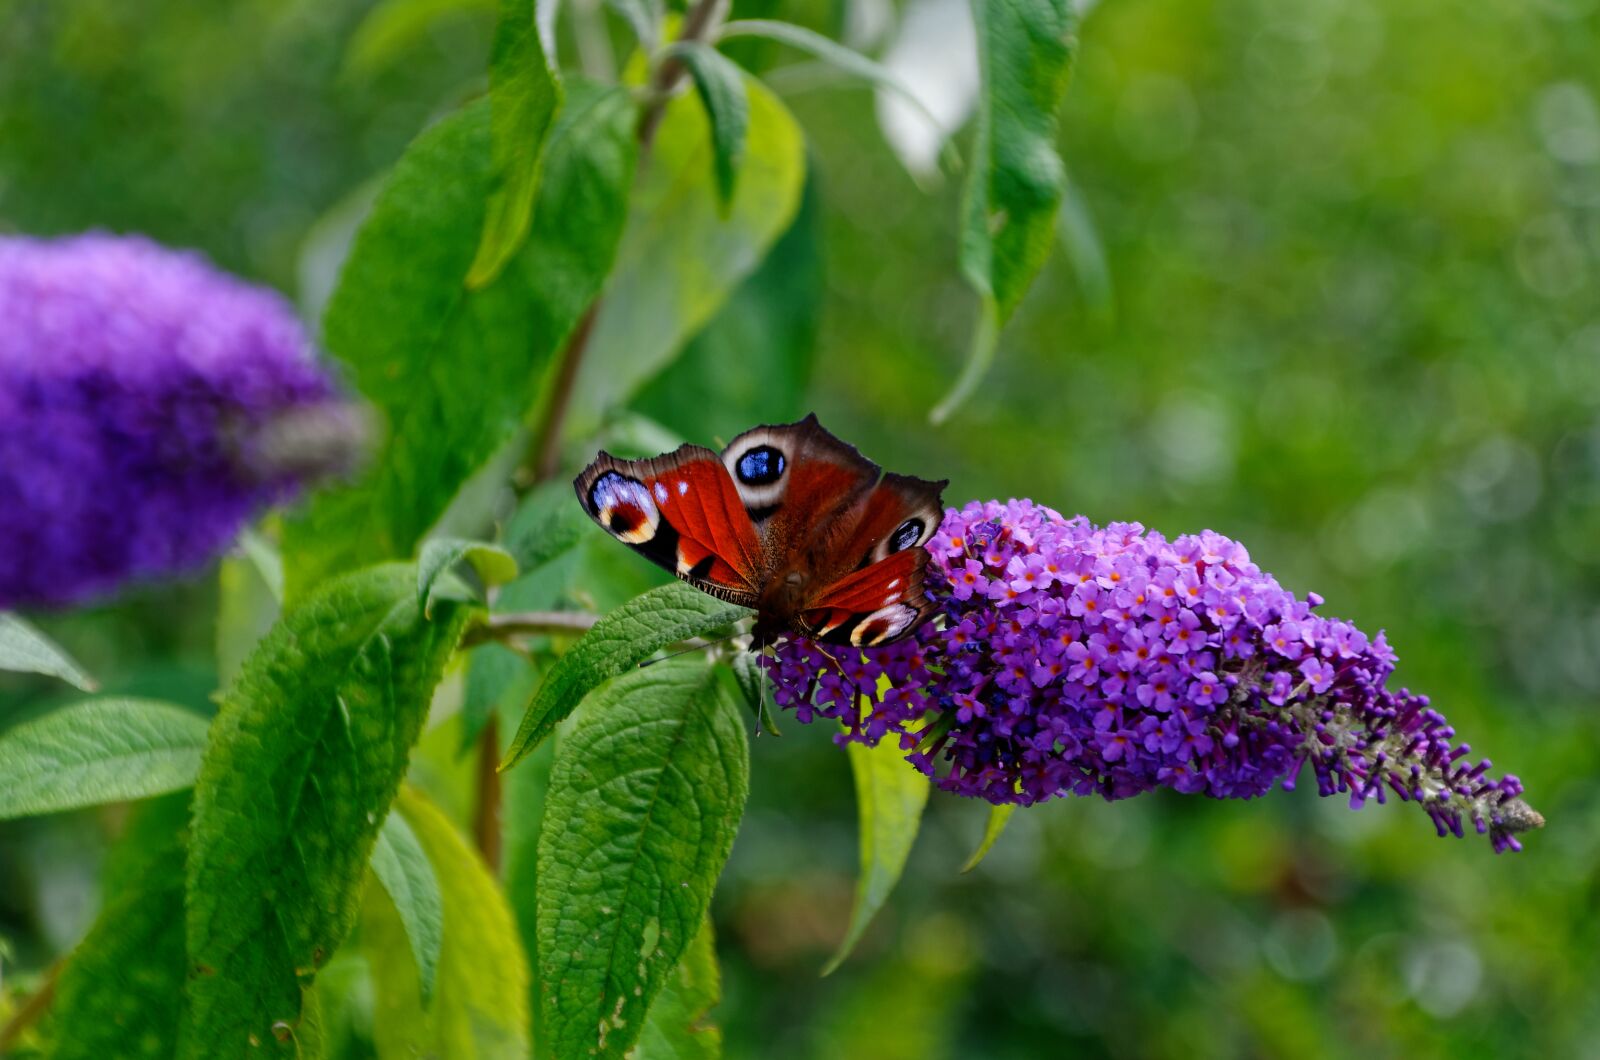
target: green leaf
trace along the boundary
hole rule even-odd
[[[940,124],[939,119],[930,113],[922,99],[888,68],[867,56],[814,31],[793,23],[761,19],[747,19],[727,22],[716,35],[719,41],[745,37],[755,37],[773,40],[806,52],[829,66],[882,87],[905,99],[933,123]]]
[[[758,266],[778,236],[788,228],[798,206],[805,170],[804,144],[800,129],[779,100],[758,81],[745,77],[750,116],[744,158],[731,206],[721,206],[712,173],[714,152],[710,124],[698,101],[683,95],[668,103],[631,205],[628,227],[578,374],[566,427],[567,437],[583,437],[673,359],[687,340],[709,321],[743,279]]]
[[[720,971],[717,964],[713,929],[708,916],[650,1010],[638,1042],[628,1060],[719,1060],[722,1055],[722,1034],[719,1027],[709,1021],[709,1012],[721,999]]]
[[[930,788],[927,778],[906,762],[897,743],[891,739],[871,748],[853,741],[846,746],[855,781],[860,829],[860,872],[849,926],[843,939],[821,974],[830,975],[846,959],[899,880],[916,837]]]
[[[562,101],[562,87],[539,36],[533,0],[501,0],[490,65],[490,93],[493,175],[482,236],[466,282],[471,289],[483,288],[494,280],[529,234],[540,176],[546,139]]]
[[[195,783],[207,734],[207,719],[182,707],[150,700],[110,698],[77,703],[13,727],[0,738],[0,820],[148,797],[185,788]]]
[[[383,0],[369,9],[353,34],[344,56],[342,76],[370,79],[399,62],[410,51],[426,41],[436,22],[451,15],[494,11],[496,0]]]
[[[414,962],[422,1005],[426,1007],[432,1002],[443,937],[443,903],[438,880],[426,853],[402,814],[391,813],[385,820],[373,848],[370,864],[373,874],[384,890],[403,928]]]
[[[540,746],[520,768],[506,775],[503,791],[503,861],[506,898],[511,906],[520,939],[531,964],[537,968],[537,904],[539,888],[537,851],[553,762],[561,737],[557,735]],[[533,1036],[536,1043],[544,1041],[544,1034],[539,1022],[543,1012],[538,976],[532,976],[529,985],[529,1004],[533,1017]]]
[[[641,50],[649,52],[654,50],[661,34],[660,21],[653,5],[643,0],[605,0],[605,4],[628,24]]]
[[[570,715],[584,697],[601,684],[633,668],[657,651],[680,640],[717,631],[751,614],[750,610],[721,602],[679,581],[645,593],[603,616],[548,672],[533,698],[500,768],[507,769],[536,747],[556,726]]]
[[[474,648],[470,654],[461,710],[460,752],[465,753],[475,746],[490,718],[495,717],[500,706],[526,703],[534,689],[535,671],[527,659],[503,645],[490,642]]]
[[[127,831],[108,860],[106,900],[92,928],[70,956],[59,980],[48,1024],[52,1060],[168,1060],[177,1053],[183,1009],[183,987],[187,967],[183,931],[183,883],[185,852],[182,832],[187,820],[188,797],[176,797],[146,804],[134,816]]]
[[[982,85],[972,163],[963,193],[960,269],[980,296],[982,307],[966,370],[932,413],[933,422],[942,422],[974,391],[992,360],[997,337],[1049,254],[1054,238],[1054,221],[1065,187],[1065,168],[1055,147],[1057,112],[1070,74],[1074,25],[1070,0],[971,0],[978,35]]]
[[[806,412],[825,284],[821,242],[821,214],[815,176],[807,179],[797,217],[758,268],[738,289],[674,362],[639,393],[630,406],[685,438],[731,438],[754,423],[779,423],[800,419]],[[739,371],[728,371],[730,364],[739,364]]]
[[[984,834],[980,843],[960,869],[960,873],[968,873],[978,866],[988,853],[1003,832],[1012,814],[1017,808],[1015,804],[997,804],[990,807]]]
[[[388,443],[359,482],[317,496],[302,514],[286,522],[285,548],[291,599],[332,573],[377,560],[409,556],[461,487],[519,426],[540,389],[542,376],[609,271],[624,216],[636,149],[633,138],[634,109],[625,93],[575,84],[547,145],[531,234],[492,285],[467,291],[462,280],[475,253],[490,187],[490,114],[483,100],[443,120],[420,136],[392,171],[355,243],[325,318],[326,345],[347,364],[360,391],[389,419]]]
[[[714,669],[697,660],[673,660],[624,676],[601,692],[557,749],[539,847],[538,953],[547,1043],[556,1056],[622,1057],[640,1036],[647,1011],[702,924],[716,879],[731,849],[748,790],[748,749],[738,712]]]
[[[497,545],[454,538],[435,538],[424,543],[418,563],[417,597],[419,606],[429,615],[436,585],[441,577],[457,564],[464,561],[471,565],[485,586],[501,585],[516,579],[519,566],[510,553]]]
[[[743,73],[738,66],[707,44],[697,41],[677,42],[667,49],[667,54],[677,58],[689,70],[711,126],[712,161],[718,196],[725,212],[731,206],[742,161],[749,122],[749,103]]]
[[[245,659],[277,620],[281,611],[282,585],[282,567],[275,551],[255,534],[247,533],[239,551],[225,556],[219,565],[216,631],[216,652],[219,683],[226,685],[234,678]]]
[[[505,548],[514,558],[525,575],[573,549],[594,526],[577,501],[568,482],[546,482],[534,489],[521,503],[509,521],[503,535]]]
[[[405,819],[436,875],[442,899],[443,933],[436,997],[425,1009],[417,1004],[419,986],[416,966],[406,958],[405,929],[393,906],[370,889],[363,913],[362,943],[371,963],[375,995],[374,1029],[379,1058],[437,1057],[452,1060],[521,1060],[529,1055],[529,967],[503,894],[481,859],[438,808],[410,788],[402,790],[393,815]]]
[[[0,671],[35,673],[59,678],[87,692],[94,692],[98,687],[95,681],[57,645],[34,627],[15,614],[0,611]]]
[[[196,789],[186,894],[190,1024],[186,1056],[236,1056],[253,1046],[262,1054],[288,1055],[300,1020],[303,990],[349,931],[358,908],[362,881],[381,820],[398,787],[439,677],[470,615],[467,608],[441,600],[430,623],[417,608],[415,566],[393,563],[333,579],[288,612],[252,655],[222,698]]]

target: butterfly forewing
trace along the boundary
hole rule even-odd
[[[669,454],[649,460],[627,461],[603,453],[574,481],[575,489],[584,508],[603,529],[633,549],[684,580],[717,597],[749,607],[756,607],[760,582],[767,564],[763,548],[734,485],[714,451],[688,444]]]

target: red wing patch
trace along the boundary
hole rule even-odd
[[[673,453],[650,460],[624,461],[603,453],[573,482],[579,498],[588,514],[611,535],[680,578],[713,595],[753,608],[766,562],[752,522],[727,471],[711,450],[685,445]]]
[[[886,559],[850,574],[823,589],[816,598],[808,602],[808,608],[823,608],[842,609],[854,612],[870,612],[921,594],[923,573],[930,554],[924,549],[914,548],[892,554]]]

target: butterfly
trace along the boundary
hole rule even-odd
[[[737,436],[721,453],[691,444],[652,459],[623,461],[603,451],[573,482],[584,510],[610,535],[702,591],[756,611],[754,647],[764,647],[787,633],[823,643],[866,647],[891,643],[910,635],[934,611],[922,584],[929,554],[925,546],[942,520],[941,490],[948,484],[887,472],[822,427],[813,414],[798,423],[757,426]]]

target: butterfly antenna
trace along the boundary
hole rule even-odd
[[[657,658],[648,659],[640,663],[638,667],[642,668],[683,655],[706,650],[724,643],[740,634],[734,633],[718,639],[690,646]]]

